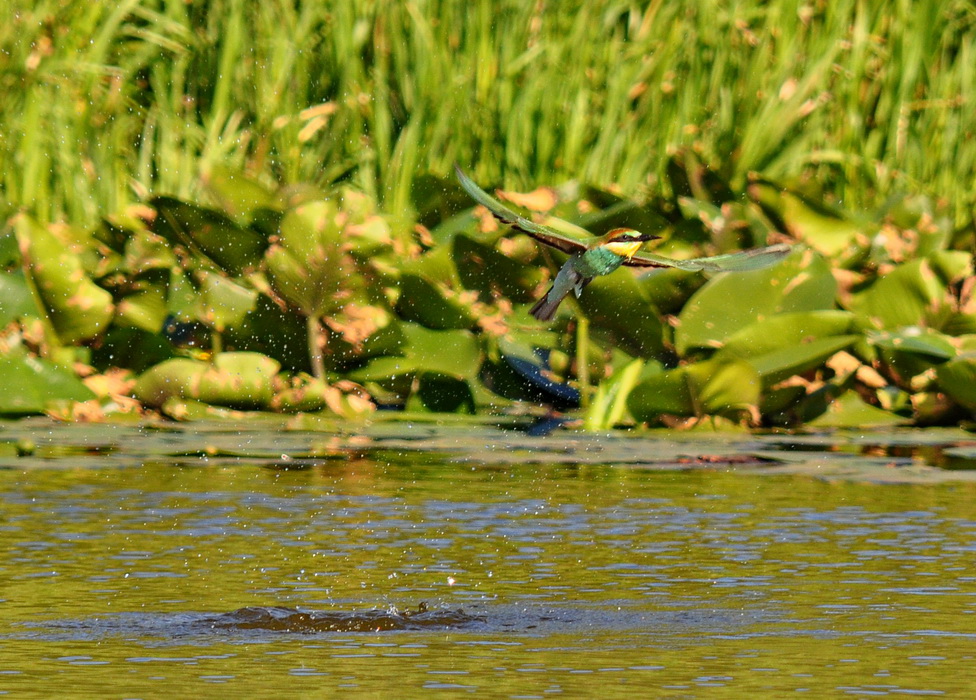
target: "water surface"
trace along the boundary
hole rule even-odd
[[[741,697],[743,693],[837,695],[970,694],[976,685],[969,670],[976,648],[976,488],[965,471],[934,480],[918,458],[846,449],[829,454],[817,440],[784,443],[781,437],[603,439],[572,435],[539,440],[489,428],[473,434],[419,428],[416,438],[377,431],[371,438],[219,429],[208,431],[89,431],[32,424],[9,428],[7,445],[30,445],[0,462],[0,611],[0,691],[15,696],[105,697],[326,695],[343,690],[368,696],[619,697]],[[966,435],[954,434],[951,442],[930,449],[966,451]],[[855,469],[862,458],[863,479],[834,478]],[[819,460],[824,478],[815,478],[808,465]]]

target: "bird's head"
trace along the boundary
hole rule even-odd
[[[644,233],[630,228],[615,228],[602,237],[597,245],[625,258],[630,259],[640,249],[644,242],[661,238],[660,236]]]

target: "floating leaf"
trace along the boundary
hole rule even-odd
[[[53,401],[86,401],[96,398],[94,394],[69,370],[36,358],[8,356],[0,358],[0,383],[4,388],[4,392],[0,393],[0,414],[11,415],[42,414]]]
[[[156,197],[149,203],[159,211],[153,225],[154,231],[174,244],[178,244],[195,253],[203,255],[224,270],[236,276],[258,266],[268,242],[263,235],[252,229],[241,227],[221,212],[185,202],[169,197]]]
[[[592,399],[586,413],[583,426],[588,430],[608,430],[621,423],[626,415],[627,401],[633,389],[639,382],[645,366],[645,361],[636,359],[616,370],[608,379],[599,384],[595,395]],[[654,368],[655,372],[660,372],[659,368]]]
[[[675,344],[681,355],[696,348],[718,348],[739,330],[755,322],[783,313],[832,309],[837,288],[828,263],[812,251],[798,251],[773,268],[716,276],[693,295],[679,316],[680,324],[675,332]]]
[[[785,189],[779,188],[768,182],[756,182],[749,187],[749,193],[752,198],[784,222],[789,232],[803,242],[826,255],[831,256],[841,252],[850,245],[855,236],[863,232],[864,224],[847,219],[844,215],[813,202],[798,194]]]
[[[203,181],[219,204],[222,210],[241,223],[248,224],[253,220],[255,211],[274,207],[274,193],[256,180],[224,167],[217,166],[202,176]]]
[[[225,352],[215,356],[213,363],[185,358],[175,358],[156,365],[142,375],[137,382],[134,391],[136,397],[145,404],[158,407],[171,397],[182,399],[194,399],[205,403],[236,408],[260,408],[268,406],[273,395],[272,380],[280,366],[275,360],[257,353],[239,352]]]
[[[0,327],[4,327],[15,319],[31,316],[38,316],[39,311],[32,297],[24,271],[20,269],[0,273]]]
[[[854,329],[853,325],[854,317],[852,313],[833,309],[778,314],[752,323],[736,331],[725,342],[719,354],[734,357],[745,358],[759,356],[770,352],[803,344],[827,336],[850,334]]]
[[[638,281],[629,270],[621,270],[611,275],[595,278],[586,288],[580,300],[581,307],[594,326],[611,337],[611,344],[633,356],[647,358],[659,358],[665,353],[663,325],[658,313]]]
[[[440,413],[453,413],[474,414],[476,411],[474,399],[469,383],[456,377],[435,372],[424,372],[419,377],[417,389],[411,396],[406,405],[406,410],[423,410]]]
[[[744,361],[721,362],[711,360],[684,366],[655,375],[642,382],[634,388],[627,403],[630,412],[638,421],[653,422],[662,414],[685,416],[720,415],[735,415],[744,412],[755,412],[759,403],[761,382],[759,375],[751,365]]]
[[[39,300],[61,342],[68,344],[91,339],[106,329],[112,318],[114,310],[111,294],[94,283],[84,271],[77,255],[71,252],[46,228],[23,214],[16,216],[13,223],[25,269],[39,296]]]
[[[948,396],[971,412],[976,414],[976,352],[971,352],[953,359],[937,367],[935,372],[938,385]]]
[[[339,308],[350,297],[350,291],[363,287],[352,260],[342,250],[342,215],[334,201],[324,200],[308,203],[287,212],[280,226],[280,245],[271,246],[266,256],[270,282],[277,292],[306,316],[323,316]]]
[[[201,277],[196,318],[202,321],[217,331],[222,332],[228,327],[241,322],[247,314],[255,308],[257,292],[219,274],[204,271],[200,273]]]
[[[164,270],[153,270],[130,282],[131,292],[118,301],[116,306],[114,324],[120,327],[130,327],[139,328],[149,332],[157,332],[161,330],[169,313],[167,300],[169,273]]]
[[[866,403],[854,391],[847,391],[828,405],[825,412],[808,423],[814,427],[832,427],[836,428],[853,427],[886,426],[908,423],[908,419],[902,417]]]
[[[474,299],[465,300],[457,290],[461,289],[460,279],[451,255],[451,247],[440,246],[414,261],[410,261],[403,266],[400,279],[400,294],[397,305],[397,312],[405,319],[435,330],[468,329],[475,325],[476,317],[471,308],[471,303]]]
[[[684,306],[690,297],[708,281],[703,276],[695,272],[681,270],[670,268],[653,268],[641,272],[637,277],[639,283],[653,307],[663,314],[677,314]]]
[[[848,312],[831,310],[782,314],[758,321],[734,333],[715,356],[716,361],[734,358],[748,361],[762,377],[764,386],[769,387],[791,376],[805,372],[820,365],[835,353],[852,345],[860,339],[860,335],[850,333],[854,316]]]
[[[319,411],[327,405],[326,395],[328,388],[324,381],[302,372],[286,378],[284,386],[276,387],[275,393],[270,403],[270,408],[276,411],[289,413]]]
[[[958,279],[972,259],[968,254],[957,251],[944,251],[926,258],[912,261],[899,266],[877,280],[867,289],[853,296],[848,307],[857,314],[865,325],[886,330],[896,330],[902,327],[927,325],[938,328],[953,315],[951,303],[947,295],[948,284]]]
[[[516,302],[532,302],[532,294],[542,280],[539,268],[523,264],[499,252],[494,246],[479,241],[469,235],[456,235],[453,240],[452,248],[453,258],[461,284],[466,288],[478,291],[482,301],[489,303],[501,296],[507,297]]]

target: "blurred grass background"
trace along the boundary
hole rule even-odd
[[[574,178],[602,186],[617,183],[625,193],[668,193],[667,160],[680,149],[691,150],[737,188],[752,171],[781,182],[802,181],[848,209],[873,208],[899,192],[923,192],[938,197],[959,227],[970,224],[974,197],[976,56],[976,5],[961,0],[870,2],[865,0],[648,2],[565,0],[333,0],[329,2],[140,0],[8,0],[0,34],[0,216],[24,206],[41,218],[87,225],[151,194],[197,197],[202,175],[217,166],[241,169],[271,183],[350,181],[378,199],[386,211],[409,213],[411,185],[424,172],[447,176],[451,161],[463,162],[477,181],[522,188]]]

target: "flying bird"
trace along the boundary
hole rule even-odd
[[[678,260],[639,251],[643,243],[661,237],[627,228],[616,228],[601,237],[587,241],[534,222],[513,212],[479,187],[455,163],[455,169],[459,182],[475,201],[484,206],[501,222],[523,232],[538,241],[570,255],[558,273],[546,295],[533,306],[530,312],[537,320],[547,321],[553,318],[561,301],[572,291],[578,298],[587,284],[595,277],[609,274],[621,266],[664,268],[668,267],[691,271],[710,271],[714,272],[755,270],[775,264],[791,252],[792,246],[782,244],[712,257]]]

